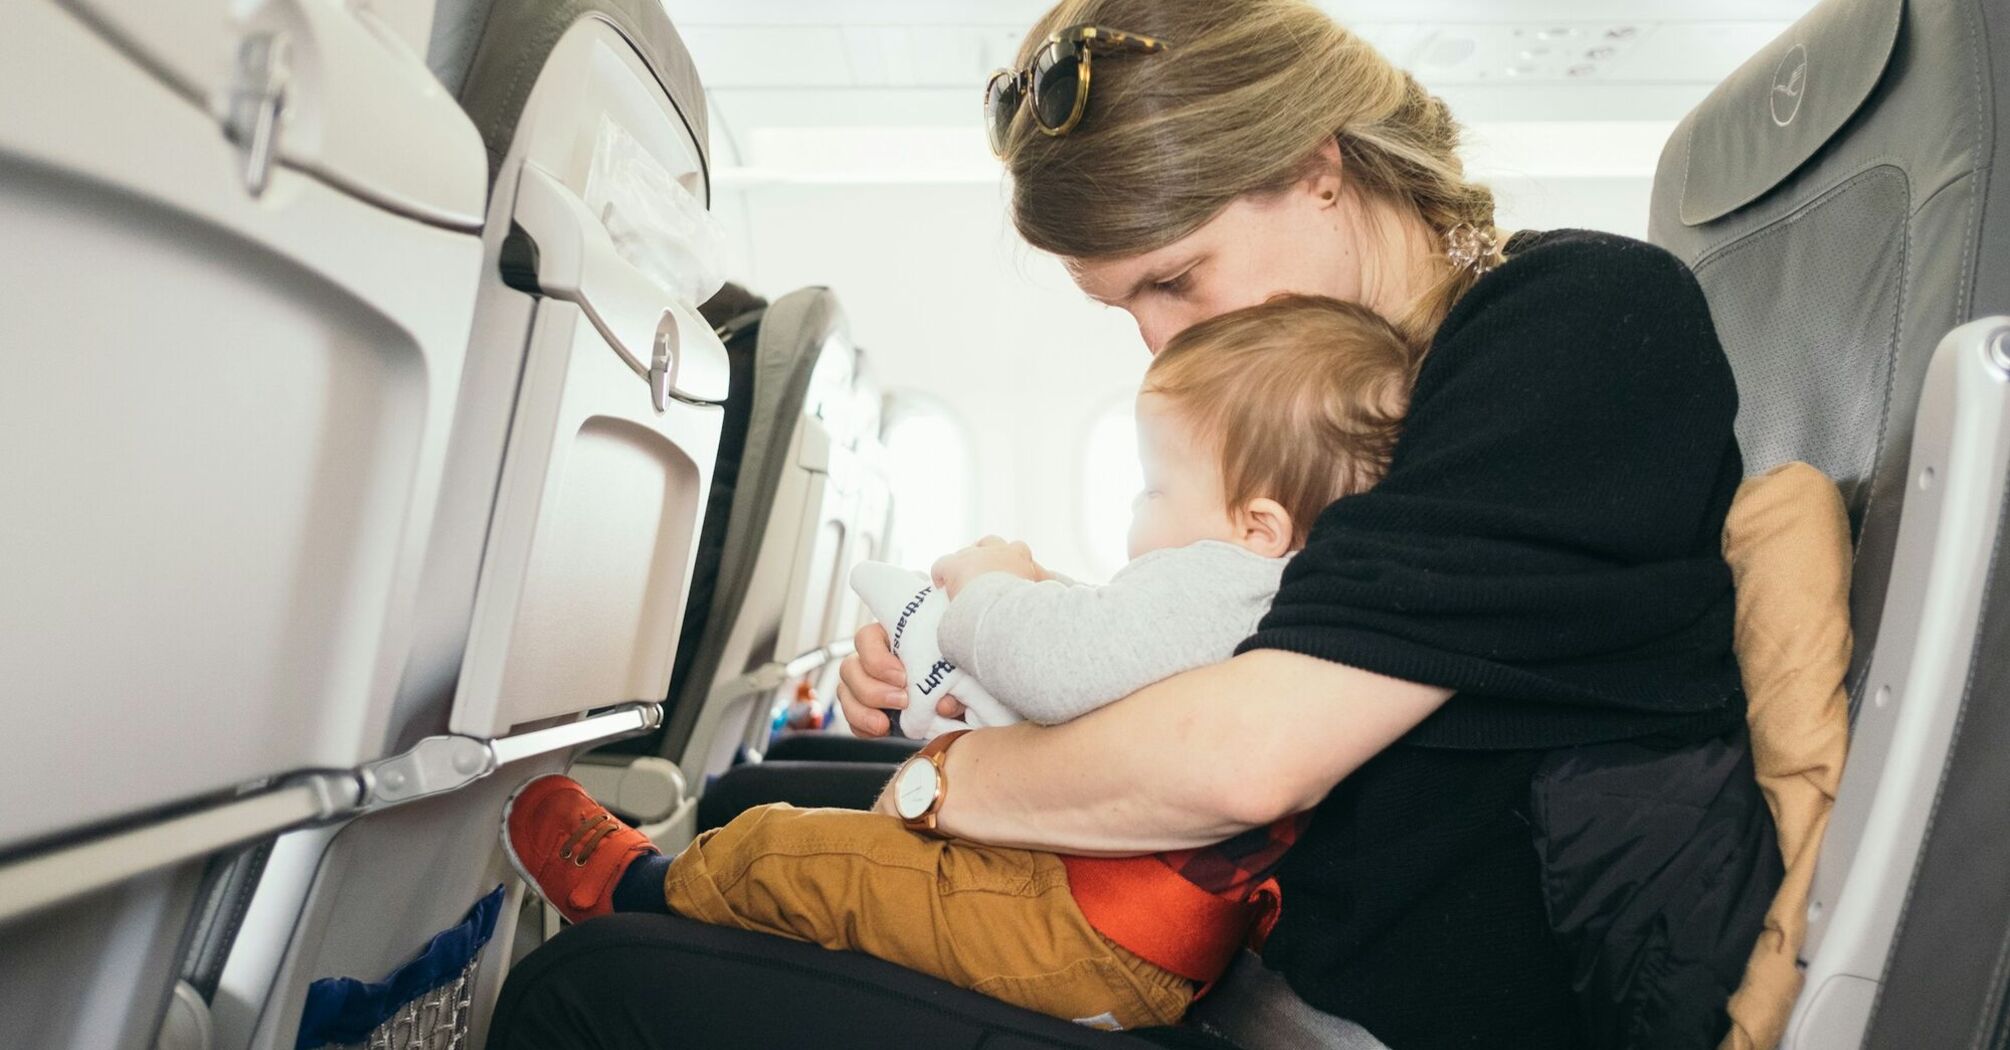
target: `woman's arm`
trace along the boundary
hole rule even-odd
[[[1086,855],[1131,855],[1206,845],[1315,806],[1335,784],[1436,710],[1451,693],[1318,659],[1277,650],[1260,650],[1170,678],[1067,724],[1050,727],[1024,725],[974,732],[949,749],[945,767],[949,790],[937,822],[954,836],[988,843]],[[878,808],[890,812],[887,795]]]

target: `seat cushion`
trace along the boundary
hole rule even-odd
[[[1849,526],[1839,489],[1824,474],[1805,463],[1789,463],[1742,483],[1726,523],[1723,549],[1737,585],[1735,641],[1748,701],[1748,717],[1756,775],[1773,814],[1786,873],[1730,1008],[1732,1026],[1722,1050],[1765,1050],[1778,1044],[1803,979],[1796,961],[1806,933],[1806,907],[1818,849],[1838,789],[1848,735],[1848,700],[1844,684],[1852,647],[1849,613],[1851,550]]]

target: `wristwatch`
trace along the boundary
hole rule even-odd
[[[937,826],[937,815],[946,796],[948,786],[943,764],[947,749],[970,730],[965,729],[944,734],[933,739],[898,768],[892,782],[895,811],[908,829],[926,834],[943,837]]]

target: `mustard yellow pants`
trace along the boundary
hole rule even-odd
[[[833,949],[860,951],[1025,1008],[1097,1027],[1126,1028],[1177,1023],[1192,1000],[1193,983],[1144,961],[1101,936],[1083,917],[1070,892],[1064,865],[1052,854],[933,838],[910,832],[892,817],[856,811],[770,805],[749,810],[724,827],[705,833],[675,859],[665,878],[666,902],[673,913],[708,923],[795,938]]]

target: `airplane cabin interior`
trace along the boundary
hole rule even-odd
[[[1014,231],[1011,178],[986,143],[979,88],[1014,65],[1047,0],[0,0],[0,690],[0,1045],[45,1050],[503,1047],[496,1009],[514,969],[573,926],[523,881],[497,822],[527,782],[561,772],[671,856],[757,802],[870,799],[915,745],[849,732],[839,684],[873,617],[850,581],[873,561],[917,570],[987,534],[1023,541],[1060,577],[1100,582],[1125,569],[1140,451],[1134,396],[1152,360],[1133,316],[1083,295],[1070,264]],[[1774,1046],[1814,1050],[2004,1046],[2010,916],[2010,573],[2010,118],[2010,10],[1997,0],[1317,0],[1318,7],[1442,99],[1462,125],[1465,173],[1494,190],[1500,230],[1587,229],[1653,243],[1694,273],[1737,387],[1736,441],[1747,477],[1800,461],[1833,480],[1850,527],[1848,757],[1800,871],[1808,904]],[[954,1019],[877,1046],[1118,1046],[1129,1040],[915,974],[908,988]],[[746,968],[744,1032],[677,1045],[853,1046],[759,1035],[802,1007],[760,987],[760,967],[812,966],[822,947],[720,930],[719,965]],[[1382,1047],[1321,1027],[1265,1046]],[[1096,53],[1098,88],[1133,60]]]

